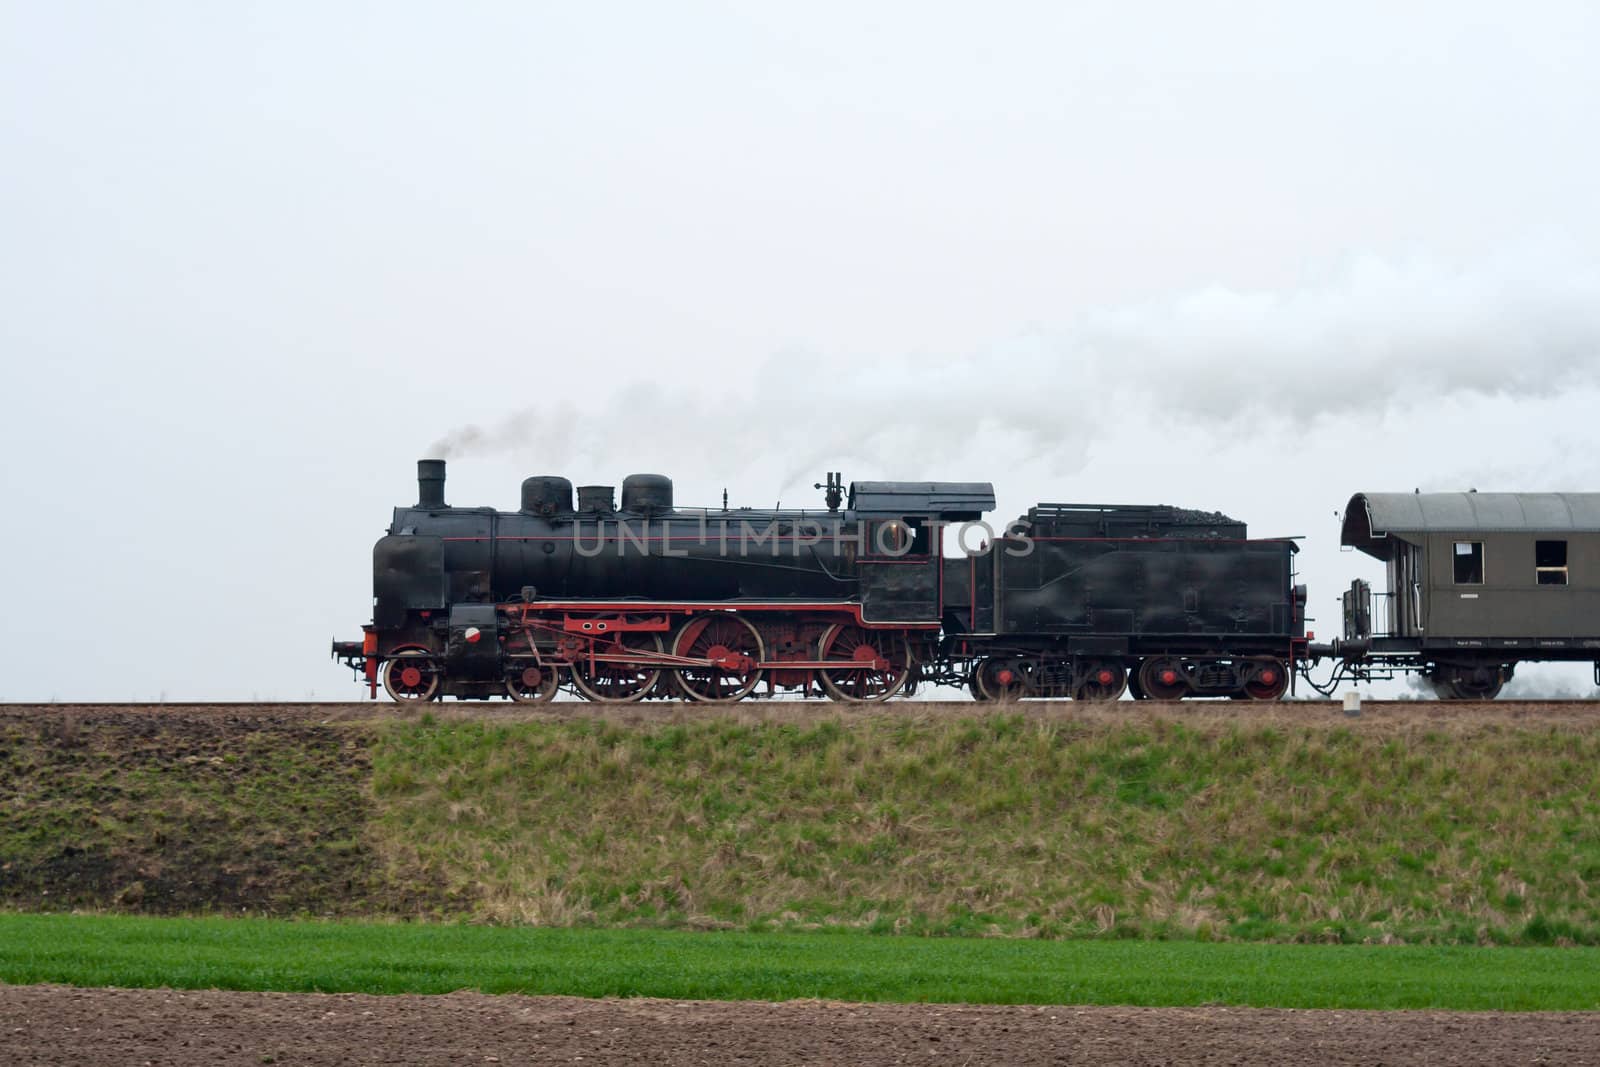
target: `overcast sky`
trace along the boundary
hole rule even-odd
[[[0,699],[340,698],[360,692],[326,655],[330,637],[354,638],[370,615],[370,550],[395,505],[415,501],[414,460],[440,443],[451,449],[450,502],[515,507],[518,481],[534,472],[614,485],[638,469],[673,475],[681,503],[812,504],[821,475],[993,480],[1007,519],[1038,499],[1168,503],[1230,511],[1260,535],[1300,534],[1318,631],[1334,632],[1338,588],[1376,570],[1338,549],[1335,513],[1355,490],[1600,490],[1600,147],[1600,17],[1593,3],[1058,3],[1014,4],[44,3],[0,0],[0,353],[4,360],[0,544],[8,571]]]

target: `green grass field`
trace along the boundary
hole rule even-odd
[[[889,937],[850,932],[814,934],[505,928],[483,926],[333,923],[234,919],[177,919],[0,913],[0,980],[14,984],[47,982],[95,986],[388,993],[441,993],[465,988],[490,992],[711,999],[820,998],[859,1001],[1104,1004],[1171,1006],[1209,1004],[1311,1008],[1512,1010],[1600,1008],[1600,950],[1583,949],[1205,944],[1190,942],[1066,941]]]

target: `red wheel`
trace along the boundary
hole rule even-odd
[[[1243,685],[1243,692],[1249,699],[1263,701],[1274,701],[1280,699],[1288,689],[1289,681],[1289,674],[1283,663],[1276,660],[1267,660],[1257,662]]]
[[[1138,670],[1139,685],[1149,699],[1167,701],[1180,700],[1187,694],[1189,686],[1182,663],[1175,658],[1152,658],[1144,661]]]
[[[429,652],[418,649],[409,649],[396,654],[385,663],[382,669],[384,688],[397,703],[420,703],[435,699],[439,694],[442,670]]]
[[[594,651],[598,659],[592,659],[586,652],[575,655],[572,673],[575,687],[589,700],[604,703],[619,703],[637,701],[653,689],[661,675],[661,669],[657,664],[629,659],[631,653],[640,653],[649,659],[658,660],[662,651],[662,641],[654,632],[624,631],[616,633],[611,639],[597,640]]]
[[[674,673],[682,689],[693,699],[708,702],[735,702],[753,691],[763,676],[763,671],[754,665],[766,659],[764,644],[756,628],[746,619],[730,613],[716,612],[693,619],[681,628],[673,643],[674,655],[682,658],[709,661],[705,664],[678,668]]]
[[[830,698],[842,701],[879,701],[887,699],[903,688],[909,676],[912,658],[909,645],[903,634],[890,631],[873,631],[851,624],[834,624],[819,639],[819,659],[826,661],[851,661],[861,666],[822,669],[817,673],[822,686]]]
[[[1118,700],[1127,687],[1127,672],[1121,664],[1113,661],[1099,661],[1088,664],[1074,695],[1076,700],[1092,702],[1106,702]]]
[[[1003,703],[1015,702],[1027,695],[1030,687],[1029,673],[1020,662],[996,658],[982,660],[974,672],[973,682],[975,694],[980,700]]]
[[[529,703],[548,703],[557,695],[560,683],[559,668],[548,664],[541,665],[529,663],[524,666],[513,666],[508,673],[506,680],[506,692],[513,701]]]

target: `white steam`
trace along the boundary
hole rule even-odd
[[[637,382],[618,387],[598,410],[556,401],[446,433],[428,452],[438,458],[509,453],[531,468],[556,469],[579,460],[621,470],[624,459],[666,470],[762,465],[783,475],[780,494],[828,469],[888,469],[903,477],[946,476],[998,477],[1005,472],[966,470],[959,461],[980,438],[986,454],[1026,456],[1062,473],[1082,468],[1090,444],[1114,422],[1145,421],[1155,431],[1229,432],[1240,420],[1301,423],[1354,413],[1384,414],[1471,395],[1547,396],[1600,377],[1600,264],[1539,254],[1508,257],[1466,268],[1429,262],[1354,258],[1311,283],[1286,291],[1244,291],[1213,287],[1163,300],[1084,313],[1054,330],[1039,330],[970,354],[865,356],[787,352],[770,356],[727,392],[709,396],[694,386]]]
[[[1501,699],[1560,701],[1600,700],[1600,692],[1587,676],[1591,669],[1590,664],[1524,663],[1517,668],[1517,674],[1504,685],[1499,695]],[[1419,674],[1404,675],[1403,690],[1394,695],[1396,700],[1422,700],[1437,699],[1437,692],[1431,682]]]

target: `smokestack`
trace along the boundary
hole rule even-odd
[[[417,505],[418,509],[443,509],[447,507],[444,496],[444,488],[446,473],[446,461],[439,459],[424,459],[417,462],[418,472],[419,500]]]

